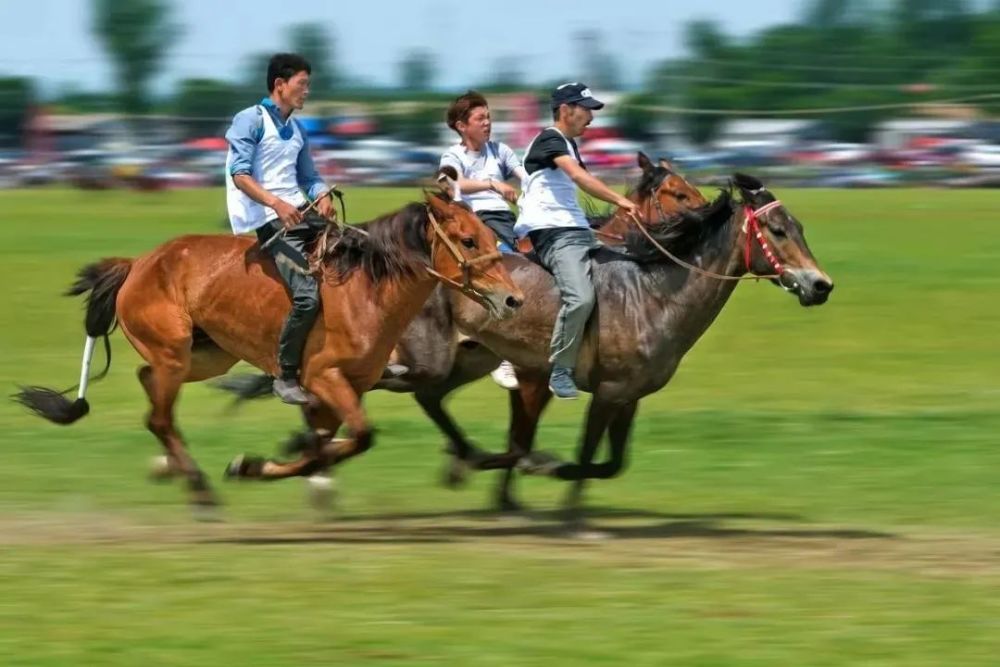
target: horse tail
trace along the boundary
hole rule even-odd
[[[84,267],[78,272],[77,279],[64,295],[69,296],[87,295],[85,321],[86,338],[79,384],[62,391],[57,391],[37,386],[23,387],[13,398],[33,412],[57,424],[66,425],[74,423],[89,413],[90,407],[85,397],[88,385],[105,377],[110,369],[111,357],[110,335],[116,327],[116,304],[118,293],[128,277],[133,263],[131,259],[121,258],[108,258]],[[97,338],[103,338],[106,357],[106,366],[96,377],[89,377],[91,363]],[[65,395],[77,389],[77,398],[71,402]]]

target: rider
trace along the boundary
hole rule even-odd
[[[487,99],[479,93],[471,90],[453,100],[447,111],[447,125],[460,136],[460,141],[447,149],[440,159],[440,167],[454,167],[458,175],[458,184],[462,199],[497,236],[499,251],[510,253],[517,251],[517,238],[514,232],[515,217],[509,205],[517,200],[517,192],[506,181],[513,177],[523,182],[527,174],[513,150],[504,143],[490,140],[492,125]],[[501,386],[507,389],[518,389],[517,379],[511,363],[504,360],[490,376]]]
[[[266,79],[268,96],[235,116],[226,135],[229,146],[226,175],[228,214],[234,234],[255,231],[262,247],[276,235],[284,233],[266,248],[275,260],[278,272],[291,294],[292,309],[281,332],[278,353],[279,374],[274,383],[274,393],[286,403],[305,404],[309,400],[298,379],[304,345],[319,310],[319,285],[310,272],[305,249],[324,229],[333,211],[327,187],[316,171],[305,132],[291,116],[294,110],[301,110],[309,93],[311,66],[300,54],[278,53],[269,60]],[[316,197],[321,197],[312,210],[302,212]]]
[[[561,303],[550,345],[550,361],[553,365],[548,387],[557,398],[574,399],[579,395],[574,379],[577,357],[587,322],[595,304],[590,254],[599,245],[578,200],[578,188],[599,199],[614,205],[634,215],[637,209],[635,203],[614,191],[586,170],[574,139],[582,135],[593,118],[593,111],[604,107],[583,83],[575,82],[561,85],[552,92],[551,106],[555,123],[533,139],[525,155],[524,168],[529,176],[523,185],[519,215],[515,229],[519,237],[529,237],[541,264],[552,273],[561,297]]]

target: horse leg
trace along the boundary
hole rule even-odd
[[[366,418],[358,394],[337,368],[329,368],[310,381],[307,388],[343,423],[348,427],[351,437],[342,439],[331,438],[313,447],[307,447],[298,460],[287,462],[242,455],[233,460],[227,468],[226,477],[266,480],[282,479],[295,476],[311,476],[343,461],[366,451],[373,445],[373,431]]]
[[[436,387],[432,390],[419,390],[414,393],[415,399],[425,413],[445,435],[448,439],[446,450],[449,460],[442,477],[443,484],[450,488],[457,488],[467,480],[470,464],[474,465],[482,453],[477,447],[469,442],[444,408],[443,399],[450,392],[450,388],[443,389]]]
[[[519,378],[519,390],[510,392],[510,403],[511,413],[508,440],[508,455],[512,458],[511,466],[503,470],[497,490],[497,508],[502,511],[521,511],[523,508],[513,495],[514,471],[513,462],[531,453],[541,416],[552,397],[546,376],[522,374]]]
[[[610,447],[610,459],[605,463],[593,465],[589,477],[596,479],[608,479],[614,477],[620,473],[626,462],[626,453],[632,427],[637,409],[637,401],[632,401],[622,406],[611,421],[608,428]]]
[[[188,370],[189,355],[166,352],[162,358],[140,369],[139,378],[150,400],[152,408],[147,421],[147,427],[158,439],[167,452],[171,466],[176,466],[176,470],[187,479],[192,502],[195,506],[206,507],[216,506],[218,502],[204,474],[188,451],[175,423],[173,408]]]
[[[299,440],[305,446],[297,451],[305,451],[318,458],[322,458],[322,443],[334,437],[341,424],[341,420],[331,408],[323,404],[312,403],[302,407],[304,419],[309,430]],[[306,478],[309,505],[318,511],[327,512],[332,508],[336,494],[335,481],[327,464]]]
[[[222,375],[229,371],[239,360],[213,344],[192,347],[188,370],[183,383],[197,382]],[[185,474],[180,461],[165,443],[166,455],[154,457],[151,466],[150,477],[155,480],[164,480]],[[152,367],[144,366],[138,372],[140,381],[152,402]]]
[[[580,521],[582,512],[582,498],[585,482],[592,474],[592,461],[602,438],[610,422],[619,409],[618,405],[607,403],[594,396],[589,406],[583,437],[580,445],[576,464],[562,464],[553,470],[552,475],[557,478],[573,482],[565,503],[565,511],[570,522]]]

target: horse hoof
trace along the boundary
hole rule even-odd
[[[442,483],[446,488],[453,489],[458,489],[466,484],[471,470],[469,466],[465,461],[453,456],[449,461],[445,468],[442,478]]]
[[[148,477],[151,481],[160,482],[165,482],[170,480],[175,476],[175,472],[171,466],[169,457],[165,455],[154,456],[150,460]]]
[[[213,503],[206,503],[198,502],[191,505],[192,516],[195,521],[203,523],[221,523],[223,519],[218,505]]]
[[[517,460],[516,468],[521,472],[528,475],[553,476],[556,470],[566,464],[555,455],[544,452],[533,452]]]
[[[499,500],[496,507],[497,511],[503,514],[519,514],[527,511],[525,506],[509,497],[499,498]]]
[[[310,475],[306,480],[307,486],[307,498],[309,505],[317,511],[324,512],[331,510],[333,508],[337,495],[337,484],[335,479],[325,474]]]
[[[613,535],[609,532],[581,527],[572,527],[568,529],[568,537],[575,540],[593,542],[605,541],[613,538]]]
[[[243,479],[255,479],[260,478],[265,459],[261,457],[240,454],[231,461],[227,466],[224,473],[224,480]]]

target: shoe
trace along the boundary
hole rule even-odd
[[[274,380],[273,389],[274,394],[286,404],[297,405],[304,405],[309,403],[309,398],[296,379],[278,378]]]
[[[578,391],[573,378],[573,369],[559,366],[554,366],[549,381],[549,388],[555,397],[559,399],[570,400],[578,398]]]
[[[389,363],[383,370],[381,377],[381,379],[392,379],[397,378],[409,373],[410,369],[408,366],[396,363]]]
[[[512,364],[508,361],[503,361],[498,367],[491,372],[491,378],[501,387],[508,390],[515,390],[519,388],[519,384]]]

